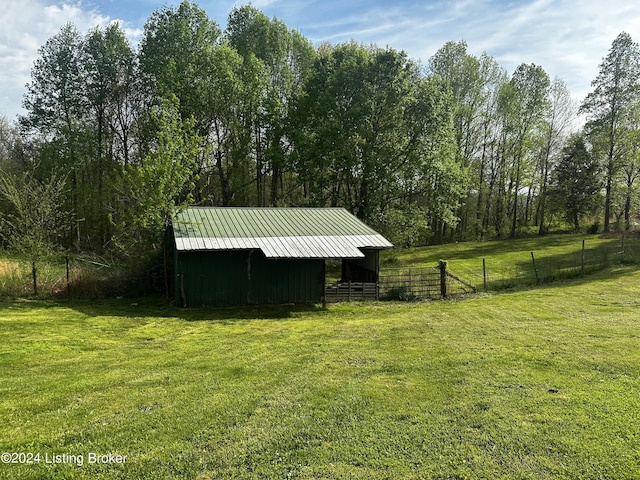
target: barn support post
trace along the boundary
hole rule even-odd
[[[326,259],[322,259],[322,264],[322,307],[325,308],[327,307],[327,301],[326,297],[327,293],[326,284]]]
[[[187,298],[185,294],[184,283],[184,273],[180,271],[179,277],[180,275],[180,283],[181,293],[183,302],[183,308],[187,308],[188,304],[187,303]]]
[[[252,300],[251,277],[251,257],[255,250],[250,250],[247,256],[247,294],[246,303],[249,304],[253,303]]]
[[[375,278],[376,288],[375,297],[376,301],[379,301],[379,288],[380,282],[379,284],[380,270],[380,251],[376,249],[375,254]]]

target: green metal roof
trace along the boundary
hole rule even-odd
[[[360,248],[389,248],[394,246],[382,236],[342,208],[275,208],[195,207],[186,210],[176,215],[172,222],[177,249],[181,251],[198,250],[219,250],[260,249],[269,258],[355,258],[364,256]]]

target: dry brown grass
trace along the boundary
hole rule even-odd
[[[4,259],[0,259],[0,277],[11,276],[15,276],[20,274],[21,272],[20,264],[16,261]]]

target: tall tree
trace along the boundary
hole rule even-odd
[[[542,138],[542,144],[538,169],[540,177],[540,190],[538,202],[538,210],[539,234],[543,235],[546,231],[546,217],[548,190],[550,177],[553,167],[553,161],[559,157],[567,136],[575,118],[577,107],[571,97],[565,83],[560,78],[556,77],[551,84],[549,91],[549,97],[548,108],[545,113],[541,132]]]
[[[140,67],[148,92],[156,98],[171,99],[173,95],[179,100],[179,110],[183,120],[194,118],[200,135],[206,137],[210,130],[213,106],[209,104],[210,92],[210,79],[207,74],[213,51],[221,33],[219,26],[207,16],[206,12],[196,5],[185,0],[176,8],[165,7],[153,13],[146,23],[143,37],[141,41],[139,57]]]
[[[76,142],[73,136],[85,111],[86,105],[83,94],[84,82],[81,70],[81,37],[74,25],[69,22],[39,49],[39,57],[35,62],[31,72],[31,82],[27,84],[27,89],[23,101],[23,105],[27,113],[19,119],[26,133],[39,133],[50,139],[56,136],[62,136],[67,145],[68,153],[70,156]]]
[[[39,56],[34,63],[31,73],[31,82],[27,84],[27,90],[23,99],[23,105],[27,113],[20,118],[23,135],[33,141],[40,141],[38,156],[41,173],[36,174],[45,176],[60,170],[68,171],[70,187],[67,194],[66,208],[82,215],[79,208],[82,198],[80,191],[82,180],[80,171],[87,159],[92,157],[92,148],[94,144],[86,124],[87,104],[85,92],[85,79],[82,67],[82,39],[74,25],[68,23],[39,49]],[[79,223],[73,237],[80,239]],[[75,247],[81,248],[78,242]]]
[[[522,183],[523,171],[527,166],[525,162],[528,156],[527,148],[533,134],[540,125],[547,103],[547,93],[550,82],[547,74],[540,66],[521,64],[512,75],[511,81],[505,87],[502,93],[502,101],[501,106],[504,113],[505,123],[504,128],[510,139],[508,148],[509,155],[512,160],[510,177],[511,205],[511,237],[515,237],[518,223],[519,196]]]
[[[438,78],[427,79],[421,76],[418,66],[402,52],[350,43],[335,46],[323,45],[306,88],[306,95],[301,98],[296,110],[300,134],[294,139],[298,155],[297,170],[304,181],[308,202],[313,205],[342,205],[364,220],[377,222],[393,209],[393,218],[400,212],[415,212],[414,206],[426,207],[432,227],[455,222],[455,210],[460,200],[453,180],[462,178],[456,161],[451,115],[453,106],[447,85]]]
[[[601,187],[601,182],[599,178],[600,169],[597,161],[593,158],[586,145],[584,139],[581,135],[573,135],[563,150],[562,157],[554,171],[552,180],[553,196],[558,199],[558,203],[562,206],[567,218],[573,224],[575,232],[579,230],[580,220],[583,215],[594,212],[599,204],[599,194]]]
[[[458,42],[447,42],[429,61],[429,66],[431,73],[440,77],[450,86],[454,105],[453,121],[456,139],[458,146],[458,153],[466,164],[476,154],[480,147],[480,125],[478,121],[485,100],[484,89],[488,79],[483,75],[482,61],[467,53],[467,45],[465,41]]]
[[[466,202],[460,212],[461,221],[458,226],[458,234],[461,238],[467,230],[480,237],[485,229],[485,217],[488,217],[488,207],[496,192],[496,181],[502,161],[497,154],[496,144],[500,130],[497,106],[498,93],[508,81],[507,74],[494,59],[485,53],[478,58],[468,54],[466,41],[448,42],[428,61],[431,73],[445,80],[451,88],[454,104],[454,126],[458,160],[472,175]]]
[[[111,206],[111,193],[106,191],[117,165],[130,163],[130,135],[133,119],[125,114],[131,107],[132,95],[134,89],[135,59],[134,53],[118,24],[113,24],[103,29],[97,28],[89,32],[82,45],[82,68],[85,80],[84,93],[87,108],[86,117],[87,129],[91,131],[94,141],[93,158],[88,161],[84,169],[85,184],[83,216],[94,225],[95,234],[99,239],[101,248],[107,244],[109,235],[109,224],[106,212]]]
[[[621,161],[620,137],[623,120],[628,108],[638,97],[640,85],[640,52],[638,44],[634,42],[628,33],[622,31],[614,41],[607,56],[603,59],[597,76],[592,82],[593,91],[587,95],[580,108],[581,112],[587,114],[588,120],[585,128],[591,137],[599,137],[598,139],[592,138],[592,144],[601,148],[602,152],[597,149],[596,154],[602,155],[603,159],[605,178],[605,192],[604,231],[609,232],[614,183]]]
[[[481,149],[476,167],[477,189],[478,193],[475,232],[476,237],[483,238],[487,232],[492,218],[491,212],[494,199],[503,197],[502,182],[499,182],[504,161],[500,148],[502,135],[502,119],[499,109],[500,93],[509,79],[507,72],[501,67],[493,57],[483,54],[481,58],[481,70],[485,83],[483,89],[483,95],[485,99],[480,120],[481,126]]]
[[[283,192],[283,182],[286,171],[291,169],[289,158],[291,143],[288,131],[291,126],[289,119],[289,108],[302,93],[302,88],[310,71],[315,53],[310,42],[297,32],[288,29],[282,21],[269,18],[250,4],[234,9],[229,16],[226,34],[230,44],[246,62],[251,61],[252,56],[262,62],[267,79],[260,94],[261,103],[255,105],[256,113],[253,118],[256,123],[252,126],[255,150],[256,184],[257,201],[259,205],[277,204]]]
[[[621,153],[619,183],[619,195],[613,196],[619,198],[622,205],[620,207],[621,215],[624,219],[624,230],[628,232],[631,228],[631,218],[633,206],[637,203],[639,195],[637,181],[640,176],[640,98],[638,98],[627,110],[621,129],[619,144]]]
[[[162,242],[163,234],[173,215],[192,201],[195,164],[200,139],[196,133],[193,119],[183,121],[178,111],[177,100],[165,101],[151,110],[149,121],[155,124],[153,130],[158,132],[150,152],[139,164],[122,166],[121,172],[122,180],[119,195],[120,200],[123,204],[118,217],[112,216],[111,220],[116,230],[116,242],[123,252],[142,258],[147,252],[156,250]]]
[[[8,242],[9,246],[17,252],[27,257],[31,263],[34,295],[38,293],[37,273],[39,264],[43,258],[52,253],[58,243],[59,237],[65,234],[70,225],[71,214],[63,208],[63,198],[66,181],[64,177],[54,174],[42,183],[29,172],[16,176],[0,171],[0,195],[9,206],[7,210],[0,212],[0,219],[4,224],[1,233]]]
[[[263,95],[267,78],[263,63],[252,54],[243,59],[226,41],[216,47],[208,72],[211,84],[212,128],[209,137],[209,150],[213,154],[212,167],[215,172],[216,190],[207,200],[225,206],[255,204],[250,187],[255,179],[253,175],[256,149],[256,139],[254,128],[258,122],[257,118],[264,106]]]
[[[463,41],[458,42],[448,42],[435,53],[429,60],[429,66],[431,73],[443,79],[450,87],[454,104],[453,122],[457,147],[458,162],[467,169],[476,168],[474,164],[477,155],[481,148],[481,122],[482,108],[485,100],[484,89],[486,79],[483,75],[481,60],[467,53],[467,44]],[[458,227],[460,232],[467,228],[469,221],[470,209],[474,207],[471,195],[467,199],[466,206],[460,213],[461,221]]]

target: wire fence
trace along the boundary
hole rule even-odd
[[[146,270],[134,271],[118,263],[102,257],[92,256],[70,256],[60,255],[36,263],[36,280],[34,289],[33,268],[32,262],[18,258],[8,258],[0,259],[0,298],[22,297],[43,298],[57,297],[66,298],[106,298],[120,296],[139,296],[164,290],[162,272]]]
[[[446,262],[441,262],[437,267],[381,269],[380,274],[380,298],[390,300],[402,300],[406,301],[444,298],[476,292],[476,287],[448,270]]]
[[[522,252],[519,259],[508,263],[488,257],[479,259],[476,267],[466,267],[461,273],[467,281],[475,286],[478,290],[491,291],[545,284],[561,280],[574,278],[598,272],[614,266],[629,264],[640,264],[640,240],[636,238],[627,238],[623,238],[591,245],[584,240],[572,249],[563,249],[562,253],[534,252]]]
[[[422,300],[464,295],[478,291],[496,291],[545,284],[561,280],[574,278],[598,272],[617,265],[632,264],[640,264],[640,239],[635,236],[591,243],[584,240],[576,243],[575,248],[562,248],[559,254],[557,250],[546,250],[539,253],[523,251],[494,257],[478,257],[472,260],[466,259],[452,262],[455,273],[448,267],[446,271],[446,279],[442,276],[438,266],[430,267],[420,267],[388,268],[380,270],[380,298],[392,300]]]
[[[479,291],[495,291],[544,284],[594,273],[618,265],[633,264],[640,265],[640,237],[623,237],[604,241],[578,241],[574,248],[562,248],[560,253],[554,250],[519,252],[510,255],[478,256],[472,259],[454,260],[446,267],[444,277],[439,266],[392,268],[381,269],[377,295],[380,299],[401,300],[431,299],[463,295]],[[31,263],[23,259],[0,258],[0,298],[21,297],[104,298],[118,296],[138,296],[165,291],[164,276],[161,264],[155,271],[141,270],[137,272],[106,258],[91,256],[67,256],[62,255],[39,263],[37,271],[37,293],[34,293]],[[359,296],[350,291],[346,295],[354,298]]]

